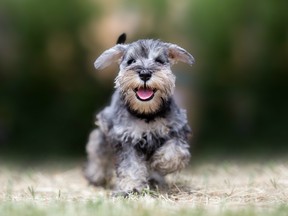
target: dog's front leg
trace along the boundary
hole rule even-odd
[[[187,142],[185,140],[181,139],[174,138],[174,139],[169,140],[163,144],[163,146],[158,149],[154,154],[150,160],[150,165],[151,169],[159,173],[164,176],[170,173],[174,172],[179,171],[185,167],[188,163],[190,158],[189,146]]]
[[[147,186],[148,171],[147,167],[147,163],[143,155],[136,151],[134,147],[127,144],[127,145],[123,146],[119,149],[117,149],[116,156],[116,174],[117,174],[115,195],[123,195],[125,196],[129,194],[134,192],[139,193]]]

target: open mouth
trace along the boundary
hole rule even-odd
[[[153,99],[155,92],[157,91],[149,88],[143,87],[139,87],[141,88],[137,88],[134,90],[136,94],[136,96],[139,100],[144,101],[148,101],[152,99]]]

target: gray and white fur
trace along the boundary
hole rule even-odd
[[[174,44],[166,43],[156,40],[141,40],[128,44],[118,44],[102,53],[94,64],[97,69],[102,69],[117,61],[120,66],[120,71],[115,80],[115,91],[110,105],[106,107],[98,114],[96,123],[98,127],[91,132],[87,146],[88,161],[85,170],[85,175],[89,182],[97,186],[105,186],[111,179],[115,167],[116,170],[116,182],[115,188],[116,194],[128,194],[132,192],[139,192],[148,187],[150,182],[159,182],[163,180],[165,175],[181,170],[188,164],[190,157],[188,139],[190,131],[185,110],[179,108],[174,102],[173,95],[175,84],[175,77],[171,70],[171,66],[179,61],[192,65],[194,61],[192,55],[182,48]]]

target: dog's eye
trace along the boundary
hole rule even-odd
[[[127,65],[131,65],[131,64],[136,62],[136,60],[132,58],[127,61]]]
[[[161,58],[159,57],[155,59],[155,62],[160,64],[164,64],[166,62]]]

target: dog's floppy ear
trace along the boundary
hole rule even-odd
[[[127,36],[126,33],[122,33],[118,38],[116,44],[124,44],[126,40]]]
[[[174,64],[178,62],[178,61],[192,65],[195,61],[193,56],[184,49],[175,44],[172,44],[168,43],[168,57],[171,63]]]
[[[119,61],[123,55],[127,47],[127,45],[122,44],[118,44],[113,47],[105,51],[98,57],[94,63],[95,68],[98,69],[103,69],[115,62]]]

